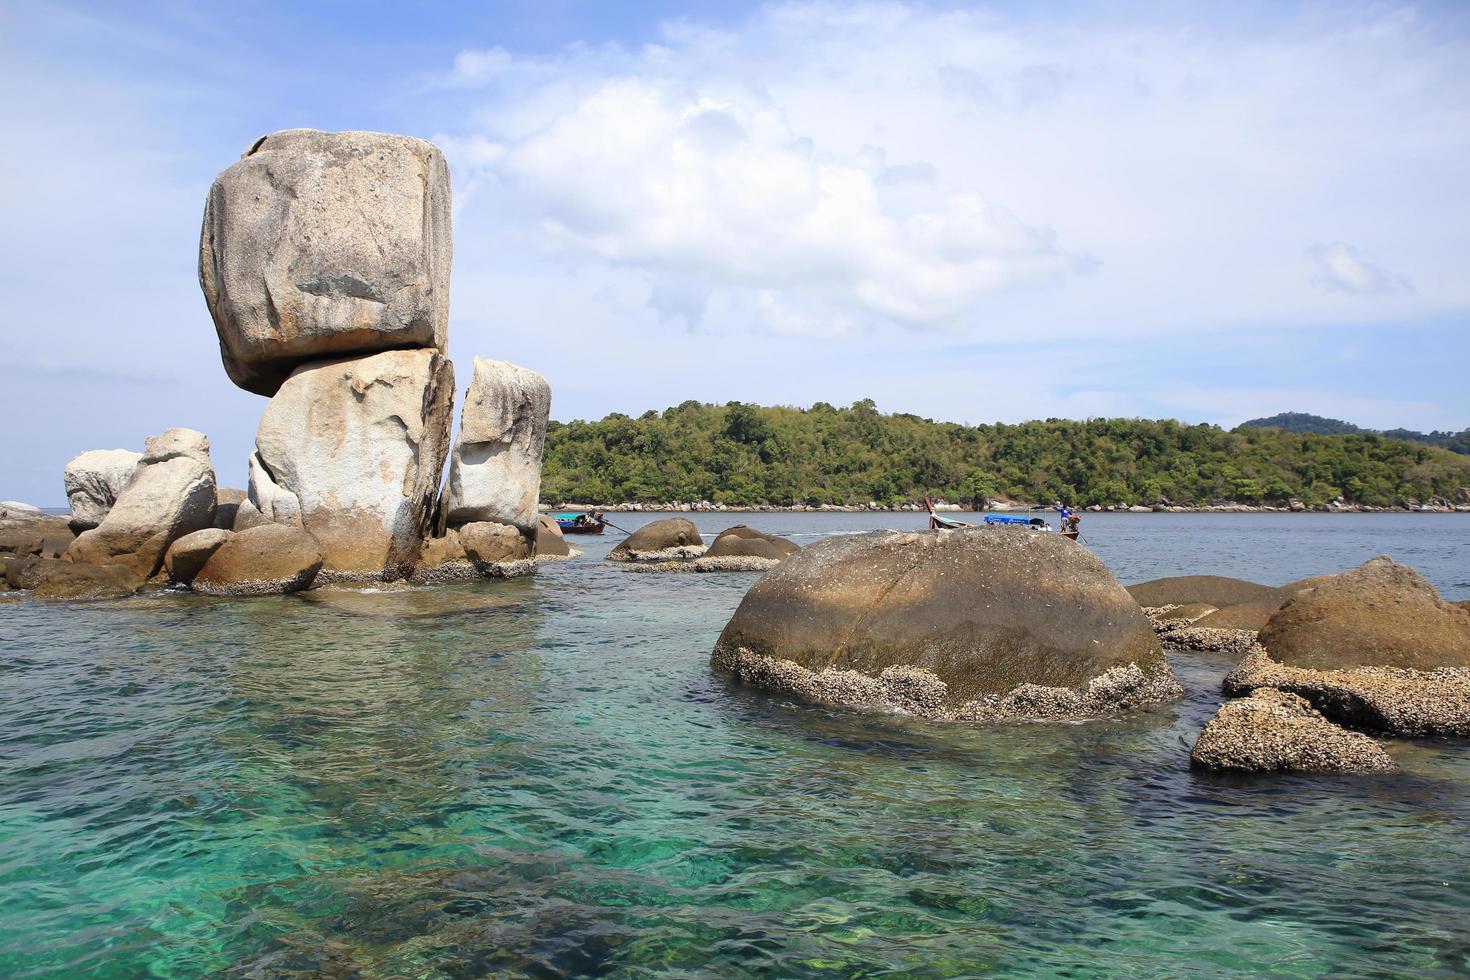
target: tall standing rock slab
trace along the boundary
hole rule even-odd
[[[122,449],[94,450],[82,453],[68,463],[63,473],[65,489],[71,510],[71,527],[77,533],[97,527],[126,487],[143,455],[139,453]]]
[[[250,470],[249,504],[274,522],[303,528],[318,541],[324,559],[322,580],[389,580],[410,574],[432,519],[433,505],[448,449],[454,381],[452,363],[433,350],[405,350],[299,367],[282,386],[263,413]]]
[[[512,525],[530,538],[536,537],[542,458],[551,398],[550,385],[541,374],[510,363],[476,357],[463,409],[461,428],[453,454],[444,508],[446,526],[456,527],[475,522],[492,521]]]
[[[428,141],[368,132],[331,133],[300,129],[273,133],[256,142],[242,158],[217,177],[208,196],[201,233],[199,279],[217,330],[226,371],[238,387],[272,396],[296,367],[311,361],[404,348],[446,349],[452,244],[449,175],[442,153]]]
[[[215,476],[210,457],[208,440],[201,432],[177,427],[147,440],[146,449],[129,483],[98,526],[81,534],[69,547],[65,556],[74,562],[124,565],[146,578],[158,572],[170,544],[182,536],[213,525],[215,506]]]

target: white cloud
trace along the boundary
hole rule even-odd
[[[519,249],[540,249],[555,263],[601,264],[637,278],[662,316],[709,328],[716,309],[741,320],[777,301],[807,321],[863,332],[882,322],[987,336],[1140,337],[1256,326],[1289,327],[1380,316],[1302,281],[1298,269],[1313,228],[1333,226],[1361,246],[1415,270],[1415,289],[1355,254],[1327,256],[1337,290],[1396,292],[1397,315],[1429,315],[1470,308],[1470,290],[1453,247],[1470,214],[1456,188],[1470,159],[1470,46],[1407,11],[1378,6],[1293,10],[1249,26],[1225,16],[1004,19],[992,14],[897,4],[794,3],[764,8],[732,31],[684,21],[666,27],[661,43],[635,49],[573,44],[546,58],[467,51],[456,61],[455,77],[478,79],[460,136],[495,147],[495,155],[449,150],[458,188],[498,188],[465,210],[460,235],[493,220]]]
[[[1412,283],[1407,279],[1393,274],[1365,258],[1352,246],[1342,243],[1317,244],[1308,251],[1317,266],[1312,281],[1317,287],[1331,291],[1361,294],[1380,294],[1412,291]]]

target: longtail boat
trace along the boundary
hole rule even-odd
[[[1044,518],[991,514],[984,518],[984,526],[1014,526],[1040,532],[1055,532],[1054,528]],[[977,525],[940,517],[936,512],[931,498],[925,496],[924,501],[930,520],[929,529],[961,529]],[[1076,540],[1080,532],[1075,529],[1064,529],[1057,533],[1069,539]]]
[[[602,534],[607,526],[606,522],[600,519],[600,512],[596,514],[557,513],[553,516],[563,534]]]

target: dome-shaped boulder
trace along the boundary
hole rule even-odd
[[[607,559],[613,561],[631,561],[697,557],[705,551],[704,542],[698,530],[692,522],[685,518],[667,518],[654,521],[638,529],[609,553]]]
[[[765,534],[755,529],[742,525],[737,525],[721,532],[704,553],[704,558],[737,557],[759,558],[779,561],[800,550],[798,545],[787,539]]]
[[[717,641],[711,665],[742,680],[820,701],[958,719],[1086,716],[1175,697],[1180,692],[1146,616],[1105,566],[1093,553],[1063,538],[1005,528],[976,528],[959,531],[883,532],[828,538],[801,550],[764,575],[751,588]]]
[[[1141,606],[1150,607],[1204,603],[1222,608],[1270,598],[1278,591],[1274,588],[1240,579],[1219,576],[1189,575],[1162,578],[1126,587],[1128,592]]]

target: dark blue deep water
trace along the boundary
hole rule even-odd
[[[1088,724],[975,727],[836,713],[733,687],[707,672],[707,652],[753,575],[633,575],[597,561],[619,538],[610,534],[581,559],[544,568],[534,579],[415,591],[331,592],[235,602],[165,594],[101,603],[0,602],[0,976],[198,976],[477,977],[489,975],[840,976],[1017,974],[1152,977],[1235,974],[1452,976],[1470,971],[1470,749],[1464,742],[1393,742],[1404,772],[1388,776],[1219,778],[1189,771],[1188,746],[1219,702],[1218,682],[1232,664],[1207,654],[1172,655],[1187,698],[1158,711]],[[1090,544],[1126,583],[1186,571],[1238,575],[1273,584],[1352,566],[1380,552],[1414,565],[1450,599],[1470,597],[1470,515],[1100,515],[1083,521]],[[920,515],[696,515],[709,532],[740,520],[808,542],[820,533],[923,524]],[[628,528],[648,518],[614,514]]]

